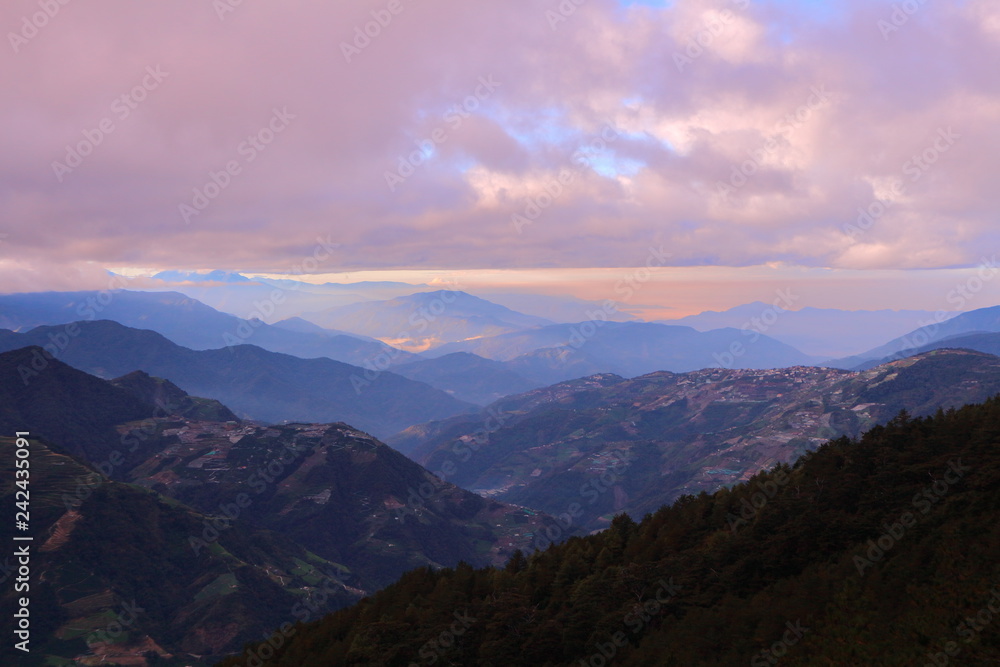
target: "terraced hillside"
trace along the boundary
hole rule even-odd
[[[984,400],[1000,392],[1000,357],[966,350],[937,350],[860,372],[810,367],[764,370],[707,369],[688,373],[659,372],[628,380],[604,374],[500,400],[473,418],[464,416],[411,428],[388,441],[433,471],[440,471],[451,482],[488,496],[560,516],[575,504],[581,506],[573,524],[590,529],[605,528],[614,512],[626,511],[637,518],[684,494],[711,490],[745,480],[778,463],[790,462],[828,439],[845,435],[854,437],[905,409],[916,416]]]
[[[236,650],[245,642],[289,620],[305,620],[358,599],[361,592],[344,584],[341,567],[273,532],[237,524],[222,532],[208,548],[195,552],[188,541],[200,533],[206,517],[146,490],[109,480],[81,462],[32,438],[30,442],[30,529],[17,534],[31,536],[29,590],[17,593],[11,584],[17,565],[9,550],[0,563],[4,584],[0,608],[5,618],[12,618],[18,596],[29,595],[32,621],[30,655],[13,650],[9,641],[0,648],[0,664],[49,665],[146,664],[149,659],[159,664],[180,665]],[[5,507],[13,507],[15,491],[15,438],[0,438],[0,496]],[[14,521],[0,521],[0,540],[13,545]],[[327,600],[316,599],[321,586]]]

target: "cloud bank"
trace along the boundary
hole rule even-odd
[[[617,267],[641,264],[649,246],[665,247],[677,266],[751,266],[770,262],[841,269],[904,269],[976,266],[987,248],[997,248],[995,173],[1000,147],[1000,77],[1000,6],[988,0],[945,3],[846,1],[819,15],[800,2],[678,0],[665,8],[600,0],[507,0],[501,4],[387,0],[345,3],[182,0],[160,3],[9,0],[3,14],[0,193],[0,272],[8,290],[91,281],[104,265],[287,272],[322,248],[337,247],[317,270]]]

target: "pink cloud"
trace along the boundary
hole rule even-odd
[[[885,38],[878,22],[892,13],[891,3],[848,2],[840,22],[791,24],[776,5],[678,0],[670,10],[622,9],[612,0],[589,0],[552,30],[546,14],[556,3],[526,0],[497,4],[400,1],[387,21],[388,0],[352,3],[244,3],[220,18],[209,1],[179,0],[169,3],[69,3],[15,53],[9,42],[0,67],[6,91],[0,114],[5,139],[0,158],[0,232],[8,234],[0,250],[0,275],[15,275],[27,265],[48,268],[31,272],[33,286],[63,285],[94,264],[280,272],[309,254],[319,236],[341,243],[335,269],[627,266],[651,243],[667,245],[678,264],[752,265],[772,261],[844,268],[926,268],[977,264],[983,247],[995,247],[995,156],[1000,154],[1000,82],[993,72],[1000,42],[998,11],[991,3],[929,4]],[[604,153],[587,154],[593,169],[575,170],[573,180],[520,235],[510,220],[573,163],[572,155],[610,124],[620,135]],[[384,177],[439,127],[447,134],[393,193]],[[66,162],[66,147],[94,136],[104,120],[114,127],[60,183],[52,162]],[[862,209],[891,192],[895,180],[906,186],[883,214],[859,234],[848,233]],[[39,8],[33,0],[9,0],[3,31],[16,33]],[[295,117],[262,150],[241,148],[266,130],[277,108]],[[959,137],[914,179],[912,158],[933,152],[939,131],[949,128]],[[213,175],[227,183],[188,224],[178,209],[212,188]],[[483,76],[503,83],[463,116],[448,113],[475,96]],[[750,158],[745,182],[722,199],[718,189]],[[701,36],[702,53],[679,69],[676,58]],[[824,102],[807,107],[818,85],[829,93]],[[167,74],[154,88],[147,77],[150,66]],[[343,53],[367,25],[371,37]],[[142,101],[125,99],[145,84]],[[218,177],[233,162],[240,173]]]

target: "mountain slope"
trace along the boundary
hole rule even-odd
[[[328,335],[352,335],[336,330],[326,329],[300,317],[291,317],[272,323],[272,326],[276,328],[300,333]]]
[[[508,396],[478,412],[459,415],[443,420],[414,425],[386,439],[387,443],[414,460],[422,460],[435,451],[450,433],[465,434],[473,433],[481,440],[495,432],[517,415],[527,414],[541,406],[572,401],[584,396],[590,396],[594,390],[610,387],[625,382],[624,378],[611,374],[598,374],[559,383],[520,394]]]
[[[76,641],[64,645],[53,639],[75,639],[79,627],[95,630],[114,619],[108,610],[130,594],[156,608],[157,616],[141,626],[147,639],[111,650],[89,641],[90,650],[122,659],[123,664],[144,664],[140,654],[146,651],[209,655],[232,649],[276,622],[302,620],[304,599],[324,579],[333,587],[317,609],[331,609],[388,583],[412,567],[500,563],[554,523],[548,516],[485,499],[443,482],[386,445],[344,424],[289,424],[272,426],[250,423],[204,421],[204,417],[231,416],[225,409],[190,397],[168,383],[138,372],[109,383],[53,359],[28,386],[19,385],[17,365],[31,358],[37,347],[0,354],[0,389],[13,387],[21,402],[5,401],[0,409],[0,429],[5,433],[27,432],[52,440],[30,444],[31,524],[53,554],[40,560],[48,587],[42,608],[52,624],[36,628],[38,643],[65,657],[86,653],[88,646]],[[1,493],[13,506],[16,441],[0,439]],[[100,416],[99,422],[81,422],[80,416]],[[0,605],[14,605],[11,594]]]
[[[113,386],[125,389],[145,403],[156,407],[162,412],[205,421],[240,421],[234,413],[218,401],[192,397],[171,382],[151,376],[142,371],[136,371],[110,381]]]
[[[128,480],[176,499],[205,513],[215,514],[242,494],[248,498],[239,511],[240,520],[279,532],[321,556],[346,566],[356,586],[369,592],[387,584],[407,570],[423,566],[441,567],[462,561],[482,565],[503,562],[515,549],[529,546],[533,534],[552,521],[544,516],[482,498],[442,481],[391,448],[345,424],[288,424],[266,427],[254,424],[240,425],[165,417],[120,427],[124,439],[128,441],[144,436],[156,454],[129,470]]]
[[[864,429],[885,421],[902,409],[921,415],[1000,394],[1000,358],[970,351],[934,351],[859,373],[808,367],[772,370],[704,370],[682,374],[656,373],[625,381],[604,378],[590,387],[580,382],[501,400],[474,418],[464,417],[412,428],[388,441],[401,446],[417,461],[435,471],[453,460],[456,469],[449,481],[504,501],[559,515],[570,503],[584,501],[575,523],[591,529],[603,527],[614,512],[627,511],[637,517],[681,496],[741,481],[777,463],[791,461],[828,438],[859,435]],[[526,404],[525,398],[546,397]]]
[[[466,411],[470,406],[428,386],[388,372],[376,373],[325,358],[307,360],[267,351],[252,345],[242,345],[215,350],[196,351],[178,346],[155,332],[132,329],[110,321],[79,322],[76,336],[66,336],[64,327],[39,327],[27,333],[0,335],[0,350],[17,348],[33,344],[50,346],[62,360],[77,368],[105,378],[116,377],[138,370],[169,380],[190,394],[218,399],[241,415],[267,421],[287,420],[320,422],[347,421],[377,435],[387,435],[430,417],[445,417]],[[63,349],[51,343],[52,336],[65,338]]]
[[[224,408],[191,398],[169,383],[137,372],[109,383],[52,359],[35,384],[15,387],[18,401],[5,401],[0,408],[0,432],[29,431],[100,468],[105,475],[154,490],[206,514],[225,515],[224,509],[243,493],[252,500],[239,508],[239,518],[256,526],[273,529],[325,558],[345,565],[353,574],[356,587],[370,591],[388,583],[407,569],[427,565],[438,567],[463,561],[486,565],[506,558],[514,549],[527,546],[536,530],[550,521],[547,517],[485,499],[440,480],[395,450],[345,424],[264,424],[213,421],[216,416],[233,416]],[[0,354],[0,390],[13,386],[18,364],[30,358],[37,347]],[[101,421],[83,422],[83,416]]]
[[[994,355],[1000,355],[1000,333],[974,333],[970,334],[958,334],[946,337],[934,342],[912,350],[908,350],[907,354],[920,354],[931,350],[952,349],[967,349]],[[893,360],[897,355],[885,359],[866,361],[858,366],[857,370],[864,370]]]
[[[831,367],[854,369],[871,362],[912,355],[922,348],[929,348],[932,344],[960,335],[985,332],[1000,332],[1000,305],[961,313],[940,323],[934,318],[927,318],[928,323],[884,344],[857,355],[824,362]]]
[[[790,466],[781,466],[730,489],[684,497],[637,523],[619,516],[609,530],[511,560],[503,570],[459,568],[439,572],[415,571],[379,594],[306,626],[263,665],[267,667],[313,667],[381,660],[386,664],[493,664],[600,665],[690,667],[852,665],[988,665],[1000,662],[1000,642],[994,628],[1000,564],[1000,400],[916,420],[900,417],[852,442],[844,438],[826,445]],[[220,667],[235,667],[246,654],[220,662]]]
[[[194,552],[188,540],[202,531],[206,517],[141,489],[107,480],[79,461],[30,438],[30,531],[18,533],[31,535],[30,588],[19,593],[7,585],[0,595],[0,613],[12,619],[19,595],[29,594],[32,621],[30,655],[14,650],[8,641],[0,649],[0,662],[21,665],[80,664],[146,664],[142,656],[160,655],[160,664],[206,664],[283,623],[317,615],[356,600],[359,596],[325,574],[338,572],[336,565],[269,531],[233,526],[222,533],[212,548]],[[16,446],[14,438],[0,437],[0,470],[3,505],[14,507]],[[0,539],[11,545],[14,532],[13,520],[0,525]],[[327,600],[311,599],[311,591],[326,580]],[[27,421],[20,427],[34,432],[37,422]],[[63,661],[48,661],[49,656],[60,656]]]
[[[27,347],[0,354],[0,433],[9,434],[31,427],[34,434],[54,442],[64,443],[68,451],[76,456],[93,461],[105,461],[118,444],[119,438],[114,426],[121,422],[153,416],[155,405],[125,388],[115,386],[54,360],[48,360],[40,347]]]
[[[556,295],[519,292],[498,292],[493,290],[483,291],[480,287],[476,292],[483,298],[521,313],[532,315],[549,320],[555,323],[574,323],[583,321],[591,317],[590,313],[605,311],[606,302],[600,300],[594,301],[586,300],[568,295],[554,296]],[[620,311],[608,313],[610,320],[625,321],[636,319],[634,315],[627,313],[624,308]]]

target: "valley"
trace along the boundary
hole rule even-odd
[[[36,563],[47,660],[144,665],[213,664],[266,632],[294,644],[298,621],[312,623],[336,610],[357,610],[403,583],[467,570],[516,573],[551,550],[631,530],[627,525],[690,501],[751,487],[768,503],[784,491],[789,478],[761,482],[837,443],[842,446],[916,417],[944,415],[1000,394],[999,332],[961,330],[991,324],[992,310],[956,319],[950,335],[905,355],[845,368],[827,367],[777,340],[728,328],[700,332],[685,326],[623,322],[556,324],[504,315],[508,332],[485,329],[469,340],[437,341],[420,355],[381,345],[359,367],[324,356],[307,359],[244,343],[216,349],[184,348],[160,333],[110,320],[60,322],[79,297],[48,295],[35,310],[18,305],[4,316],[8,322],[56,321],[20,331],[0,330],[0,428],[11,432],[29,424],[45,483],[37,495],[44,550]],[[150,324],[179,337],[182,307],[211,331],[230,316],[167,294],[156,299],[123,295],[121,318]],[[276,321],[274,330],[328,341],[340,335],[370,347],[365,334],[326,330],[304,319]],[[105,629],[126,609],[139,610],[125,634],[111,638]],[[749,525],[761,514],[756,504],[729,513],[729,527]],[[412,302],[416,315],[442,294],[430,291]],[[392,300],[390,324],[405,316],[406,297]],[[109,529],[115,538],[95,551],[95,536]],[[161,551],[151,570],[141,559],[148,548]],[[464,336],[452,320],[437,336]],[[489,312],[490,302],[465,300],[465,307]],[[119,569],[113,553],[124,553],[128,570]],[[0,596],[0,608],[16,604],[10,593]]]
[[[170,0],[166,2],[3,0],[8,52],[0,75],[0,544],[0,667],[946,667],[1000,665],[1000,189],[1000,3],[996,0],[504,0],[499,2]]]

